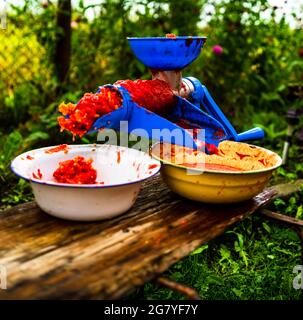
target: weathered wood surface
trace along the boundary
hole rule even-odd
[[[199,246],[222,233],[228,226],[242,219],[270,201],[276,194],[275,188],[267,189],[253,199],[240,204],[219,206],[201,204],[184,199],[172,193],[162,182],[159,176],[145,183],[135,205],[129,212],[115,219],[102,222],[86,223],[70,222],[56,219],[42,212],[34,202],[18,206],[0,214],[0,264],[8,269],[7,290],[0,290],[0,299],[64,299],[90,298],[111,299],[119,298],[137,287],[158,276],[170,266]]]
[[[258,213],[269,218],[277,220],[288,224],[294,226],[303,227],[303,220],[292,217],[279,213],[273,212],[269,210],[265,209],[262,209],[258,211]]]
[[[292,194],[299,191],[303,185],[303,179],[299,179],[291,183],[288,183],[276,185],[271,188],[276,191],[276,195],[275,198],[277,197],[286,198],[290,196]]]

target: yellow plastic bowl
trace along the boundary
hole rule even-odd
[[[209,203],[232,203],[239,202],[250,199],[262,191],[270,179],[274,170],[282,164],[282,160],[280,156],[269,150],[255,146],[257,148],[261,149],[274,156],[276,160],[276,164],[272,167],[264,169],[251,171],[231,171],[203,170],[190,168],[191,173],[188,172],[189,168],[181,165],[177,165],[162,159],[153,152],[159,142],[152,147],[152,156],[156,159],[162,161],[161,174],[163,179],[170,189],[176,193],[182,196],[192,200]]]

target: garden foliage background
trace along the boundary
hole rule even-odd
[[[102,0],[96,5],[88,5],[81,0],[69,10],[69,0],[53,1],[28,0],[16,5],[8,5],[7,29],[0,31],[0,208],[2,209],[33,199],[28,184],[12,175],[9,168],[10,160],[18,154],[31,148],[72,142],[68,133],[60,134],[56,121],[58,104],[63,101],[77,101],[86,90],[94,92],[99,85],[127,78],[150,78],[149,72],[132,54],[126,40],[126,36],[162,36],[169,32],[179,35],[206,35],[208,40],[199,58],[184,71],[184,75],[193,75],[204,83],[228,117],[239,131],[258,125],[264,128],[267,137],[260,144],[281,154],[286,127],[285,113],[291,108],[297,110],[298,115],[303,107],[302,85],[303,81],[303,9],[292,13],[293,24],[291,28],[279,7],[270,5],[267,0],[211,0],[160,0],[156,1],[138,0]],[[196,287],[203,298],[282,299],[298,298],[300,293],[292,288],[292,267],[300,262],[300,241],[293,231],[254,217],[245,221],[216,240],[200,248],[168,271],[170,277]],[[303,176],[302,152],[303,136],[301,116],[300,121],[293,139],[288,163],[275,174],[274,182],[287,181]],[[302,193],[298,193],[287,201],[280,199],[275,202],[274,209],[303,219]],[[163,298],[175,298],[180,296],[148,284],[136,293],[134,297]],[[95,136],[82,138],[82,143],[96,140]]]

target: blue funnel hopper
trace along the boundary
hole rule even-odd
[[[171,38],[159,37],[135,38],[127,38],[130,46],[136,58],[149,68],[151,69],[167,71],[180,70],[184,68],[194,61],[199,55],[203,46],[206,41],[206,37],[191,37],[186,36],[182,37]]]

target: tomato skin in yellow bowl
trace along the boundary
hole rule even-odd
[[[255,164],[243,163],[243,159],[240,160],[238,169],[223,164],[217,165],[206,164],[203,168],[197,164],[196,169],[192,164],[190,167],[181,163],[175,163],[175,161],[169,160],[162,156],[159,152],[159,142],[152,147],[152,156],[156,159],[162,161],[161,174],[163,179],[170,189],[174,192],[186,198],[197,201],[208,203],[234,203],[244,201],[252,198],[263,190],[271,178],[273,171],[282,164],[282,159],[276,154],[266,149],[246,144],[233,142],[234,143],[244,147],[249,146],[254,149],[253,152],[261,151],[264,155],[268,155],[270,162],[265,168],[258,168],[254,170],[240,170],[239,168],[245,168],[250,166],[254,167]],[[236,161],[229,160],[232,163],[236,163]]]

